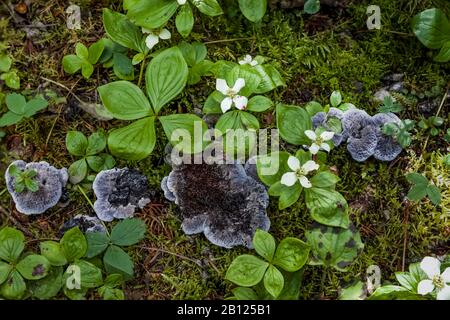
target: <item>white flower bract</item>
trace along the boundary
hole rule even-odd
[[[424,271],[428,278],[419,282],[417,290],[419,294],[424,295],[430,294],[435,291],[437,300],[450,300],[450,285],[447,284],[450,283],[450,267],[446,268],[444,272],[441,275],[440,268],[441,264],[439,260],[435,258],[431,257],[425,257],[420,264],[420,268]]]
[[[239,61],[240,66],[241,65],[245,65],[248,64],[252,66],[254,66],[258,65],[258,62],[251,57],[250,55],[246,55],[243,59]]]
[[[312,185],[307,176],[310,172],[318,169],[319,165],[311,159],[302,165],[300,163],[299,159],[293,156],[289,156],[287,164],[288,163],[289,168],[293,171],[283,174],[281,180],[281,184],[285,185],[289,187],[294,185],[298,180],[302,187],[311,189]]]
[[[232,107],[233,103],[237,109],[242,110],[247,106],[248,100],[245,96],[238,95],[239,91],[245,86],[245,81],[242,77],[236,80],[236,81],[231,89],[227,83],[225,79],[216,79],[216,90],[223,94],[225,96],[221,103],[221,109],[223,113],[227,112]]]
[[[160,39],[163,40],[167,40],[171,38],[171,34],[169,30],[164,28],[157,34],[153,33],[150,29],[142,28],[142,32],[148,34],[145,41],[147,47],[151,50],[155,45],[159,43]]]
[[[327,152],[330,152],[330,145],[325,141],[327,141],[331,140],[334,136],[334,132],[329,131],[325,131],[323,132],[319,135],[315,132],[311,130],[307,130],[303,133],[312,141],[312,143],[308,148],[311,154],[315,155],[320,151],[318,150],[323,150]]]

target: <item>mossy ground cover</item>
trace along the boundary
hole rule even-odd
[[[271,9],[260,24],[251,24],[239,14],[232,1],[227,1],[226,15],[213,18],[197,15],[195,28],[189,39],[207,43],[209,60],[223,59],[235,61],[246,54],[266,56],[282,72],[287,85],[272,92],[272,101],[301,105],[313,99],[324,104],[333,90],[340,90],[346,100],[374,115],[379,105],[372,98],[375,91],[383,86],[382,77],[396,73],[405,73],[404,85],[410,92],[421,93],[434,90],[435,94],[424,99],[441,99],[448,87],[450,64],[434,63],[430,52],[411,33],[410,18],[426,8],[439,7],[450,15],[450,4],[446,1],[399,1],[381,0],[376,3],[381,8],[382,30],[368,31],[366,25],[368,1],[349,1],[344,8],[323,8],[317,15],[309,16],[296,9],[289,10]],[[443,141],[442,136],[432,137],[417,133],[409,150],[391,163],[383,163],[372,159],[362,163],[354,162],[344,147],[336,148],[329,157],[329,162],[341,179],[337,188],[350,203],[352,223],[360,230],[366,248],[346,273],[309,266],[305,273],[301,293],[302,297],[332,299],[337,297],[339,288],[355,279],[364,277],[367,267],[374,264],[380,266],[385,280],[393,279],[393,273],[427,255],[448,253],[450,235],[448,186],[443,185],[443,203],[437,208],[426,199],[418,204],[407,204],[405,197],[410,187],[404,176],[408,171],[422,172],[436,182],[443,177],[449,179],[448,168],[442,165],[442,155],[447,153],[448,144]],[[0,183],[4,186],[3,174],[11,161],[18,158],[28,161],[47,161],[57,167],[67,167],[74,161],[65,148],[66,131],[77,130],[89,134],[101,127],[106,131],[118,125],[119,121],[99,122],[81,110],[75,95],[84,101],[98,102],[97,87],[116,78],[111,70],[98,67],[90,80],[64,74],[61,63],[62,56],[74,52],[75,43],[91,44],[104,35],[100,9],[107,7],[121,11],[120,1],[76,1],[82,9],[82,30],[67,30],[64,11],[68,5],[65,1],[35,1],[24,16],[1,8],[0,46],[7,46],[22,81],[21,91],[41,92],[50,88],[67,99],[63,104],[52,103],[46,111],[15,126],[8,127],[6,136],[1,142],[0,165]],[[160,129],[157,144],[151,156],[143,161],[135,162],[118,161],[118,167],[136,167],[146,175],[154,192],[154,201],[138,214],[148,225],[147,239],[129,250],[136,263],[136,279],[127,283],[126,294],[129,299],[210,299],[226,297],[231,287],[224,279],[225,272],[233,258],[247,251],[243,249],[226,250],[212,245],[201,235],[188,237],[181,231],[177,208],[166,201],[159,186],[161,180],[171,169],[164,161],[166,139]],[[0,223],[18,228],[25,232],[31,247],[40,239],[57,239],[62,222],[78,214],[95,214],[86,198],[76,186],[70,190],[70,205],[64,208],[55,208],[42,215],[27,217],[15,211],[13,202],[6,190],[0,191]],[[303,239],[305,231],[312,221],[303,203],[299,203],[283,211],[278,211],[276,201],[272,201],[267,213],[272,221],[271,232],[278,240],[289,235]],[[165,109],[165,113],[198,112],[215,85],[214,78],[203,78],[201,83],[188,87],[178,99]],[[422,114],[415,103],[410,103],[401,114],[401,118],[420,120]],[[259,118],[264,127],[276,127],[274,114],[266,113]],[[173,36],[170,43],[175,44],[182,40],[170,24]],[[440,114],[447,119],[444,127],[449,127],[448,103]],[[85,195],[93,201],[93,193],[87,190]],[[29,27],[39,22],[38,28]]]

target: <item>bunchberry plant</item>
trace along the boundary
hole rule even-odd
[[[1,80],[5,81],[5,83],[9,88],[18,90],[20,87],[20,78],[18,75],[16,70],[12,70],[11,68],[12,64],[12,60],[9,55],[5,54],[0,54],[0,80]]]
[[[33,169],[23,170],[19,169],[17,166],[13,165],[9,169],[9,174],[14,177],[14,187],[15,191],[19,193],[27,190],[31,192],[35,192],[39,190],[39,186],[38,182],[34,179],[37,175],[37,171]]]
[[[28,101],[26,99],[23,95],[15,93],[11,94],[8,94],[5,99],[8,110],[0,119],[0,127],[12,125],[17,124],[26,118],[30,118],[40,111],[46,108],[48,104],[46,100],[42,98],[34,98]]]
[[[226,274],[226,279],[236,284],[241,287],[233,289],[235,299],[257,299],[266,296],[263,298],[274,299],[279,298],[290,285],[288,282],[292,274],[297,272],[305,265],[308,260],[310,248],[307,244],[297,238],[289,237],[285,238],[277,245],[275,239],[267,232],[258,229],[255,234],[253,240],[254,249],[258,253],[260,257],[247,254],[242,255],[235,258],[229,267]],[[262,283],[263,287],[257,285]],[[298,293],[299,285],[296,290]]]
[[[413,185],[409,191],[407,196],[409,200],[417,202],[428,196],[432,203],[436,205],[439,205],[441,201],[441,192],[439,188],[435,185],[429,182],[427,178],[417,173],[410,173],[406,175],[407,180]]]
[[[114,158],[110,155],[103,152],[106,147],[107,139],[106,134],[100,131],[93,133],[88,138],[82,133],[78,131],[69,131],[66,136],[66,147],[70,154],[82,158],[71,164],[68,170],[71,183],[75,184],[79,183],[85,179],[90,169],[97,173],[101,171],[113,168],[115,164]]]
[[[94,71],[94,66],[98,61],[103,53],[104,47],[104,43],[101,39],[87,48],[83,43],[77,43],[75,49],[75,54],[65,55],[62,61],[64,71],[70,74],[74,74],[80,70],[82,74],[85,79],[89,79]]]

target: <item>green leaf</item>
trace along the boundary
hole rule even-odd
[[[304,7],[304,11],[308,14],[316,14],[320,9],[320,0],[307,0],[305,3]]]
[[[356,282],[342,289],[339,295],[339,300],[364,300],[366,296],[366,292],[365,284],[361,281],[356,281]]]
[[[108,247],[103,258],[104,265],[106,269],[106,271],[110,274],[114,273],[118,273],[123,275],[125,279],[129,279],[133,277],[134,273],[134,269],[133,262],[128,254],[119,247],[115,246],[116,245],[112,245]]]
[[[209,16],[215,16],[223,14],[223,12],[217,0],[196,0],[191,3],[199,9],[199,11]]]
[[[86,255],[87,258],[92,258],[98,255],[104,251],[105,251],[108,246],[110,243],[110,239],[108,235],[104,232],[90,232],[86,233],[86,238],[88,246],[87,252]]]
[[[265,273],[269,265],[270,264],[254,256],[245,254],[237,257],[233,261],[229,267],[224,278],[240,286],[249,287],[253,286],[257,284],[262,280]]]
[[[25,109],[25,114],[23,114],[27,117],[31,117],[36,113],[41,110],[46,108],[48,106],[48,102],[44,99],[40,98],[36,98],[27,102]]]
[[[83,61],[77,56],[75,55],[67,55],[63,57],[62,63],[64,71],[69,74],[73,74],[80,70],[82,66]]]
[[[86,254],[87,250],[87,243],[85,237],[78,227],[76,227],[67,231],[64,235],[60,241],[60,243],[66,258],[69,262],[73,262],[74,260],[82,258]]]
[[[285,281],[285,284],[283,290],[280,295],[279,294],[278,300],[299,300],[300,294],[301,283],[303,279],[303,277],[304,269],[300,269],[300,270],[296,272],[290,273],[287,272],[283,273]]]
[[[113,69],[118,78],[125,80],[134,80],[135,76],[134,75],[134,70],[132,62],[132,60],[128,58],[125,54],[119,53],[114,53],[113,58]]]
[[[112,169],[115,165],[115,160],[111,155],[104,153],[103,153],[98,156],[90,156],[86,157],[86,161],[91,169],[96,172],[99,172],[103,170],[107,170]]]
[[[269,187],[269,195],[279,197],[279,204],[278,206],[279,210],[283,210],[289,207],[298,201],[303,189],[301,185],[297,183],[290,187],[284,185],[279,181]]]
[[[144,60],[145,56],[145,54],[141,53],[137,53],[137,54],[133,56],[132,61],[132,65],[136,65],[140,63]]]
[[[0,285],[4,283],[10,274],[10,273],[13,269],[13,267],[9,264],[2,261],[0,261]]]
[[[88,60],[89,56],[89,53],[88,49],[85,45],[81,43],[77,43],[75,49],[76,55],[83,60]]]
[[[181,36],[185,38],[191,33],[194,23],[194,18],[193,13],[191,7],[188,2],[187,4],[183,5],[177,15],[176,20],[176,27]]]
[[[84,180],[87,174],[88,169],[87,164],[85,159],[83,158],[71,164],[68,169],[69,177],[70,182],[73,184],[77,184]]]
[[[11,125],[19,123],[23,118],[23,116],[21,115],[16,115],[18,114],[11,112],[13,111],[7,111],[0,119],[0,127],[10,126]]]
[[[30,283],[30,289],[32,296],[37,298],[41,300],[48,300],[54,297],[58,294],[61,289],[63,285],[63,267],[54,267],[49,270],[48,275],[44,278]]]
[[[120,274],[111,274],[107,276],[104,282],[105,286],[107,286],[111,288],[114,288],[122,285],[124,281],[123,276]]]
[[[24,242],[25,238],[22,232],[13,228],[8,227],[4,227],[4,228],[0,230],[0,259],[4,260],[8,262],[13,262],[17,260],[22,252],[24,248]]]
[[[267,270],[264,276],[264,286],[267,291],[275,298],[279,296],[283,289],[284,285],[284,278],[280,271],[275,267],[272,265],[270,265]]]
[[[77,260],[71,265],[78,267],[80,271],[81,281],[81,288],[94,288],[98,287],[103,284],[102,271],[93,264],[87,261],[83,260]],[[68,275],[66,271],[64,278],[66,284]]]
[[[307,138],[304,132],[311,129],[312,127],[311,119],[306,110],[302,108],[295,106],[291,106],[280,104],[278,104],[276,108],[277,120],[277,126],[281,137],[287,142],[296,145],[310,144],[309,138]]]
[[[85,79],[89,79],[91,75],[92,75],[94,71],[94,67],[87,61],[83,61],[82,66],[81,65],[82,69],[81,73]]]
[[[415,291],[417,288],[417,284],[418,284],[413,277],[412,278],[409,272],[397,272],[396,271],[395,276],[400,285],[407,289],[411,291]]]
[[[104,286],[100,288],[99,289],[99,293],[105,301],[106,300],[124,300],[125,298],[124,292],[120,289],[115,289]]]
[[[321,104],[315,101],[311,101],[306,104],[305,109],[311,117],[318,113],[319,112],[323,112],[324,110]]]
[[[423,199],[427,194],[428,188],[420,185],[414,185],[409,191],[407,195],[407,197],[409,200],[417,202]]]
[[[67,260],[61,247],[59,243],[54,241],[45,241],[40,243],[40,251],[43,256],[47,258],[47,260],[52,264],[50,265],[58,266],[62,266],[66,264],[67,264]]]
[[[143,27],[147,29],[156,29],[162,27],[175,13],[178,7],[177,1],[157,0],[133,0],[131,4],[126,7],[128,8],[127,17],[133,22],[139,26]]]
[[[188,66],[193,67],[198,64],[205,60],[205,59],[207,55],[207,49],[205,44],[197,42],[191,43],[183,42],[178,45],[178,47],[182,54],[185,59]]]
[[[146,71],[146,86],[148,95],[156,114],[158,114],[162,107],[172,100],[182,92],[186,84],[188,76],[188,66],[181,52],[177,47],[172,47],[174,48],[167,49],[158,54],[149,64]]]
[[[311,187],[311,188],[305,189],[305,199],[306,205],[311,212],[312,218],[318,222],[326,225],[338,227],[347,228],[350,222],[348,215],[348,205],[346,199],[337,191],[328,189]]]
[[[133,245],[137,243],[144,238],[146,231],[146,224],[142,220],[135,218],[131,218],[133,219],[128,219],[120,221],[112,230],[111,237],[111,242],[116,245],[121,246],[128,246]]]
[[[411,183],[414,184],[421,186],[427,186],[428,184],[428,179],[423,176],[417,173],[409,173],[406,175],[406,179]]]
[[[310,179],[311,184],[316,188],[328,188],[332,187],[334,188],[336,184],[339,180],[339,177],[333,174],[329,171],[322,171],[317,174]]]
[[[259,73],[261,80],[255,92],[259,94],[266,93],[280,86],[285,86],[285,82],[283,78],[279,72],[276,68],[269,64],[263,65],[259,64],[252,68]]]
[[[444,63],[450,61],[450,40],[446,42],[445,42],[437,56],[434,57],[434,61]]]
[[[97,42],[93,44],[89,47],[88,54],[88,61],[93,65],[97,63],[103,52],[104,48],[104,42],[102,41],[97,41]]]
[[[367,300],[419,300],[424,299],[420,295],[412,293],[407,289],[403,287],[394,285],[388,285],[377,288],[375,291]]]
[[[81,132],[77,131],[69,131],[66,136],[66,147],[69,153],[76,156],[83,156],[86,154],[86,150],[88,146],[88,140],[85,135]]]
[[[202,151],[207,144],[203,141],[203,135],[208,129],[206,123],[198,116],[191,114],[175,114],[171,115],[158,117],[162,125],[167,138],[176,149],[188,154],[198,153]]]
[[[259,300],[259,298],[255,291],[253,289],[244,287],[239,287],[232,289],[233,296],[238,300]]]
[[[253,22],[259,22],[264,16],[267,9],[267,0],[239,0],[239,5],[240,9],[244,15],[247,19]]]
[[[106,136],[104,132],[99,131],[94,133],[89,136],[88,141],[86,152],[86,155],[94,155],[99,153],[105,149],[106,145]]]
[[[441,192],[439,188],[434,185],[431,185],[431,184],[427,187],[426,191],[429,198],[434,205],[439,205],[441,201]]]
[[[46,277],[51,266],[50,262],[45,257],[41,255],[32,254],[27,256],[23,259],[17,264],[16,268],[25,279],[30,280],[37,280]]]
[[[339,91],[333,91],[330,97],[330,102],[332,106],[337,108],[341,103],[342,101],[342,97]]]
[[[285,172],[290,171],[290,169],[287,164],[287,161],[290,155],[289,153],[282,151],[280,152],[274,152],[269,155],[262,155],[257,157],[257,169],[258,175],[262,182],[267,185],[270,186],[280,181],[282,176]]]
[[[111,153],[115,156],[129,160],[141,160],[150,155],[154,148],[156,141],[156,137],[154,125],[155,117],[147,117],[137,121],[125,127],[111,131],[108,138],[108,145]]]
[[[248,65],[237,65],[228,73],[226,79],[229,86],[232,87],[240,77],[245,80],[245,85],[239,92],[240,95],[247,97],[254,93],[256,93],[261,82],[261,77],[256,69]]]
[[[143,35],[139,27],[134,24],[124,15],[120,13],[109,10],[111,9],[103,8],[103,23],[105,31],[110,38],[115,42],[123,46],[134,50],[138,52],[144,52],[145,46],[143,40]]]
[[[423,11],[415,16],[412,20],[412,28],[414,33],[422,44],[431,49],[439,49],[444,46],[446,42],[450,41],[450,23],[447,18],[444,12],[439,9],[434,8]]]
[[[22,298],[26,290],[26,285],[24,280],[18,271],[13,270],[10,274],[7,280],[1,285],[0,290],[0,296],[6,299],[11,300],[17,300]]]
[[[256,252],[268,261],[272,261],[274,253],[275,253],[276,245],[275,240],[271,234],[269,233],[260,229],[258,229],[255,233],[253,239],[253,245]]]
[[[216,91],[213,91],[208,97],[205,102],[203,106],[203,113],[206,114],[222,114],[222,110],[221,109],[220,104],[223,98],[223,96],[220,92]]]
[[[24,115],[27,102],[24,96],[20,94],[13,93],[7,95],[5,101],[8,108],[11,111],[18,115]]]
[[[0,76],[0,80],[4,80],[6,85],[10,88],[12,89],[19,90],[20,88],[20,77],[18,76],[16,71],[10,71],[7,73],[5,73]]]
[[[127,81],[116,81],[99,87],[98,90],[101,99],[105,107],[115,118],[123,120],[133,120],[142,118],[153,114],[150,104],[141,89],[132,83]]]
[[[255,96],[250,99],[248,103],[247,108],[248,111],[259,112],[263,112],[269,109],[273,106],[273,103],[270,99],[263,96]]]
[[[0,54],[0,72],[8,72],[10,69],[12,64],[12,60],[8,55],[4,54]]]
[[[310,248],[307,244],[300,240],[296,238],[291,237],[287,237],[281,241],[277,248],[274,258],[273,263],[276,265],[289,272],[293,272],[297,271],[302,268],[308,259]]]
[[[348,229],[344,229],[336,227],[329,227],[322,225],[316,223],[313,228],[306,232],[307,243],[310,245],[312,257],[309,264],[316,265],[323,265],[328,267],[332,267],[339,271],[346,271],[347,267],[352,263],[364,246],[361,241],[360,235],[352,225]]]

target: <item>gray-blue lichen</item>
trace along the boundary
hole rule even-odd
[[[147,178],[136,170],[125,168],[115,169],[101,171],[96,177],[93,184],[93,189],[97,199],[94,204],[94,209],[100,220],[107,221],[111,221],[116,218],[121,219],[129,218],[134,216],[136,210],[144,208],[150,201],[150,193],[148,187],[148,182]]]
[[[269,230],[270,221],[266,213],[269,199],[265,186],[248,175],[241,164],[183,164],[174,167],[169,176],[163,179],[161,186],[167,199],[176,203],[181,210],[183,220],[182,229],[187,234],[197,234],[203,232],[206,238],[215,245],[227,248],[243,245],[251,249],[253,235],[257,229]]]
[[[6,186],[16,205],[16,209],[20,212],[27,215],[41,214],[58,204],[63,193],[63,190],[67,183],[68,177],[67,168],[58,169],[45,162],[35,162],[27,163],[21,160],[17,160],[10,164],[5,174]],[[35,170],[37,175],[33,178],[38,184],[38,190],[34,192],[25,189],[23,192],[16,192],[15,187],[15,177],[10,175],[10,167],[14,166],[23,171],[28,170]]]

